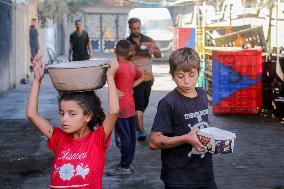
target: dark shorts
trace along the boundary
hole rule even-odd
[[[135,104],[135,109],[136,111],[140,111],[144,112],[146,109],[149,103],[149,99],[151,91],[151,88],[153,84],[153,81],[145,81],[143,82],[134,88],[134,95],[133,93]]]

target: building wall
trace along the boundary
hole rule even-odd
[[[29,21],[30,16],[33,11],[29,9],[32,7],[27,4],[14,4],[7,0],[0,0],[0,22],[2,26],[0,28],[0,93],[14,87],[19,83],[21,79],[25,78],[27,74],[29,58],[29,53],[28,49],[29,41],[28,35]]]
[[[12,22],[13,16],[12,7],[11,7],[7,4],[3,2],[3,4],[1,1],[0,6],[0,22],[2,23],[0,29],[0,91],[4,89],[7,89],[13,82],[13,78],[10,78],[10,74],[13,65],[9,64],[10,60],[10,55],[12,40],[12,36],[10,31],[12,30]]]
[[[13,7],[13,12],[12,35],[12,47],[10,55],[10,64],[14,64],[13,68],[14,70],[15,71],[11,72],[11,76],[15,78],[15,80],[13,80],[13,84],[12,87],[19,83],[21,79],[26,78],[26,77],[28,73],[28,66],[30,57],[29,54],[30,52],[28,46],[29,48],[29,22],[30,24],[29,16],[32,12],[29,12],[29,6],[24,4],[17,4],[19,5]]]

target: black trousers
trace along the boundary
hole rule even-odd
[[[124,168],[128,168],[131,164],[134,157],[135,152],[136,140],[136,122],[135,117],[132,117],[128,118],[118,118],[116,122],[115,129],[115,139],[116,145],[120,150],[121,154],[121,158],[120,165]]]

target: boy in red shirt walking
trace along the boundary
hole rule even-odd
[[[115,51],[119,65],[119,68],[116,73],[115,77],[115,81],[118,93],[120,97],[119,101],[119,105],[120,109],[119,116],[116,122],[115,131],[115,136],[116,146],[120,149],[121,155],[121,160],[119,164],[111,167],[106,173],[111,176],[122,175],[130,175],[131,171],[130,167],[135,153],[136,137],[135,112],[135,108],[133,94],[133,88],[142,82],[143,82],[143,77],[141,72],[135,68],[135,67],[128,59],[130,52],[131,44],[126,40],[121,40],[117,43]]]

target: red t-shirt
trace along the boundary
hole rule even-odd
[[[120,61],[119,63],[119,67],[116,73],[115,77],[115,81],[117,89],[124,93],[123,97],[119,99],[120,112],[119,113],[119,118],[126,118],[130,117],[135,116],[135,108],[133,94],[133,84],[135,80],[139,79],[142,75],[142,73],[137,69],[135,67],[130,61]]]
[[[96,130],[91,132],[87,135],[79,139],[73,139],[69,134],[65,133],[59,128],[54,128],[52,136],[48,141],[48,147],[53,151],[55,155],[52,169],[51,178],[50,188],[94,189],[102,189],[102,180],[103,172],[105,161],[105,157],[107,148],[110,142],[110,136],[105,144],[104,139],[105,136],[103,126],[101,126]]]

